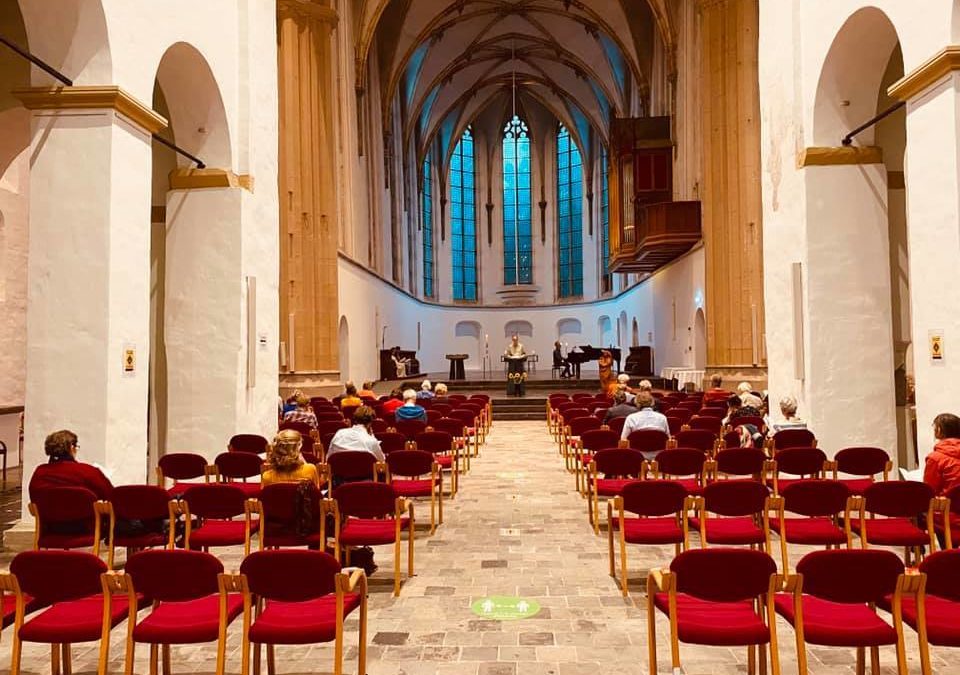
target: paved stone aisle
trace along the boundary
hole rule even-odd
[[[391,597],[392,550],[388,547],[376,551],[381,570],[371,578],[368,675],[570,675],[589,674],[620,675],[648,673],[643,582],[650,566],[667,566],[673,549],[630,549],[631,597],[625,601],[608,571],[605,534],[597,538],[587,524],[585,502],[573,493],[573,478],[564,470],[543,422],[501,422],[496,425],[471,473],[463,478],[458,498],[445,506],[445,523],[432,538],[421,530],[416,543],[416,578],[405,582],[399,599]],[[680,647],[685,673],[745,673],[746,649]],[[532,619],[497,622],[472,615],[470,603],[489,595],[518,595],[536,600],[544,609]],[[278,674],[332,672],[332,648],[277,647]],[[215,653],[213,644],[173,648],[173,672],[214,672]],[[810,673],[854,673],[853,650],[811,649]],[[780,639],[784,673],[796,673],[792,631],[781,623]],[[75,672],[94,672],[97,655],[95,645],[75,647]],[[25,672],[48,673],[48,649],[28,647]],[[934,649],[936,673],[960,672],[955,651]],[[666,619],[658,619],[660,672],[670,672]],[[231,629],[228,672],[239,673],[239,623]],[[122,628],[114,630],[113,671],[122,671]],[[883,649],[883,673],[895,673],[893,649]],[[7,669],[10,640],[5,634],[0,649],[0,669]],[[147,673],[147,648],[138,648],[137,673]],[[346,654],[345,672],[356,673],[355,647]],[[911,672],[919,672],[915,641],[910,633]],[[239,566],[240,551],[223,556],[229,569]],[[346,645],[356,645],[355,621],[350,621]],[[428,519],[428,508],[418,505],[418,522]]]

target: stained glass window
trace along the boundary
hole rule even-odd
[[[433,245],[432,208],[432,185],[431,164],[429,154],[424,161],[423,169],[421,199],[423,263],[423,293],[425,297],[434,297],[434,268]]]
[[[558,239],[558,295],[562,298],[583,296],[582,226],[582,167],[580,153],[568,130],[561,124],[557,136],[557,185]]]
[[[505,127],[502,146],[503,152],[503,215],[504,285],[532,284],[531,166],[530,155],[530,142],[527,126],[516,114]]]
[[[474,143],[469,126],[462,136],[451,158],[450,173],[451,240],[453,289],[453,299],[460,301],[477,301],[477,257]]]
[[[601,157],[601,201],[600,222],[601,244],[601,293],[612,292],[612,275],[609,269],[610,248],[609,243],[609,169],[607,152],[604,148]]]

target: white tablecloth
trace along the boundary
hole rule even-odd
[[[675,379],[678,381],[678,388],[683,389],[688,382],[693,383],[695,389],[699,390],[702,386],[702,382],[705,375],[705,370],[701,369],[693,369],[686,367],[666,367],[661,370],[660,376],[666,380]]]

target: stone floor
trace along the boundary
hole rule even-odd
[[[391,547],[376,550],[381,571],[371,578],[368,675],[593,675],[620,675],[648,673],[644,581],[648,569],[669,565],[673,547],[629,550],[630,599],[623,599],[616,581],[609,577],[605,536],[596,537],[586,522],[585,503],[573,490],[573,477],[564,471],[543,422],[501,422],[496,425],[470,474],[462,479],[460,495],[445,507],[445,522],[432,537],[421,531],[416,541],[416,577],[404,583],[400,598],[391,597]],[[746,649],[707,648],[683,645],[680,652],[685,673],[746,673]],[[469,608],[476,599],[493,595],[520,596],[536,600],[543,609],[533,619],[496,621],[475,616]],[[278,674],[332,672],[332,647],[325,645],[310,647],[281,647],[277,650]],[[173,647],[173,672],[214,672],[215,645]],[[810,648],[810,673],[854,673],[853,650]],[[779,628],[783,673],[797,672],[792,630],[781,621]],[[49,650],[39,646],[26,646],[24,672],[48,673]],[[74,647],[74,672],[93,672],[96,668],[97,644]],[[957,652],[933,648],[934,668],[936,673],[960,673]],[[660,672],[670,672],[667,622],[661,615],[657,622]],[[230,630],[228,672],[240,672],[238,622]],[[122,627],[113,631],[111,670],[122,671]],[[919,672],[915,635],[907,633],[911,672]],[[881,649],[882,672],[895,673],[893,648]],[[147,647],[138,647],[136,672],[147,672]],[[4,635],[0,650],[0,669],[9,663],[9,635]],[[345,671],[356,673],[356,647],[347,649]],[[227,568],[236,569],[240,559],[239,550],[223,555]],[[348,622],[347,645],[356,645],[356,620]],[[420,507],[417,520],[423,522],[428,512]]]

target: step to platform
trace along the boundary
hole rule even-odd
[[[493,420],[498,421],[502,420],[509,421],[537,420],[546,421],[546,398],[538,397],[511,397],[509,398],[492,398],[493,414]]]

